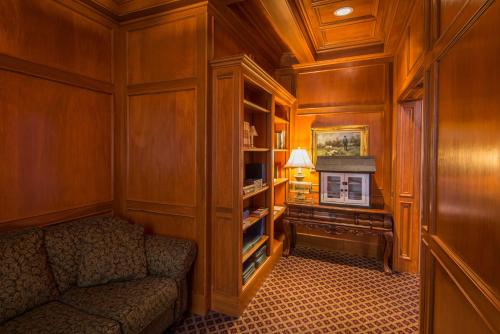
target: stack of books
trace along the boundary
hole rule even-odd
[[[261,218],[268,214],[269,210],[268,208],[260,207],[260,208],[253,210],[250,214],[250,216]]]
[[[247,261],[243,266],[243,271],[242,276],[243,284],[247,284],[246,283],[251,277],[254,273],[256,269],[256,266],[254,261]]]
[[[267,255],[266,250],[267,250],[267,246],[264,244],[263,246],[258,249],[255,253],[254,258],[255,256],[255,267],[257,268],[261,266],[265,261],[267,259]]]

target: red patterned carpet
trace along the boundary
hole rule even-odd
[[[418,315],[419,281],[418,276],[410,274],[383,274],[381,261],[340,253],[303,247],[298,247],[292,256],[280,260],[241,318],[233,318],[212,312],[204,317],[193,315],[189,317],[171,332],[176,333],[343,333],[347,334],[362,333],[418,333]]]

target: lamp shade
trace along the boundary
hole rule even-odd
[[[311,161],[305,149],[297,148],[299,149],[293,149],[291,153],[291,155],[286,164],[284,167],[287,168],[314,168],[314,166]]]

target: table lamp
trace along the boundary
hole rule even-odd
[[[311,161],[308,155],[306,150],[299,148],[292,150],[290,157],[287,162],[284,168],[298,168],[294,176],[296,180],[295,182],[290,182],[290,188],[295,189],[296,197],[295,199],[298,201],[305,201],[306,197],[305,194],[309,193],[311,188],[311,182],[307,182],[303,181],[305,176],[302,171],[302,168],[315,168]]]

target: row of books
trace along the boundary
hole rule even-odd
[[[253,256],[246,261],[243,266],[242,278],[243,284],[246,284],[255,272],[257,268],[258,268],[266,261],[267,257],[267,245],[263,245],[255,252]]]
[[[251,226],[244,232],[243,237],[243,241],[242,254],[244,254],[249,251],[252,247],[256,245],[264,234],[265,232],[265,218],[261,218],[260,221]]]

